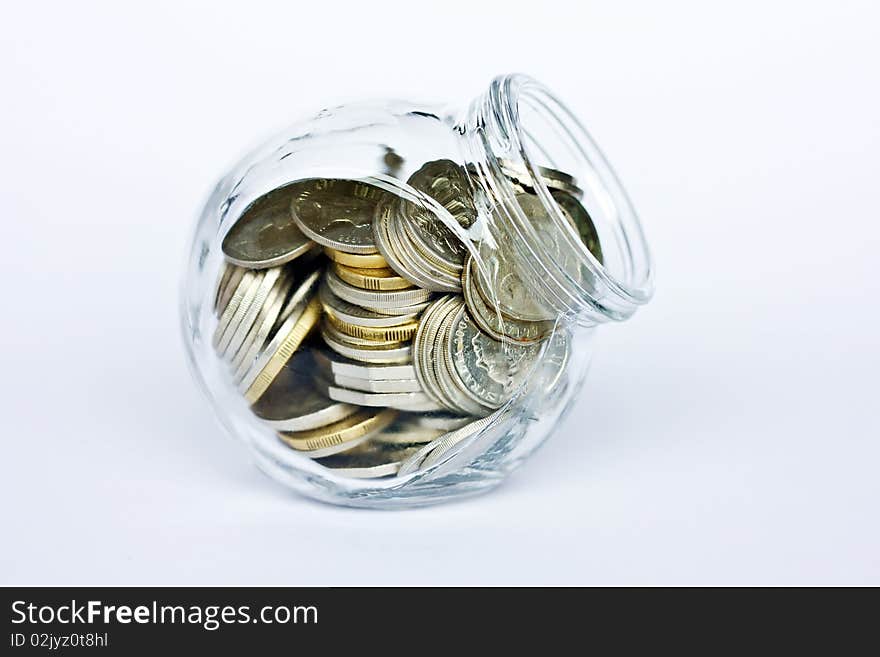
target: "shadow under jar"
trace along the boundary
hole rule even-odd
[[[198,218],[184,285],[182,315],[186,346],[193,371],[226,429],[249,446],[259,467],[276,480],[310,497],[337,504],[370,507],[400,507],[427,504],[485,491],[499,483],[549,436],[578,394],[590,362],[594,327],[601,322],[626,319],[651,298],[652,263],[637,215],[610,166],[582,125],[546,88],[526,76],[500,76],[465,109],[391,101],[356,103],[327,110],[292,126],[249,154],[218,182]]]

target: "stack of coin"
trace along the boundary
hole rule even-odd
[[[461,292],[461,274],[467,249],[463,231],[472,225],[476,217],[476,210],[466,174],[461,167],[449,160],[438,160],[426,164],[412,175],[407,182],[408,186],[422,194],[422,202],[417,202],[401,197],[391,198],[379,205],[373,226],[376,246],[391,266],[403,276],[426,290],[456,292]]]
[[[410,285],[402,289],[383,290],[367,289],[379,287],[385,278],[376,269],[377,275],[364,275],[364,281],[345,282],[339,274],[340,265],[336,262],[326,272],[319,295],[324,311],[320,334],[329,349],[317,356],[323,387],[330,398],[364,406],[396,408],[402,410],[438,410],[439,406],[423,391],[412,370],[412,339],[419,325],[418,319],[431,294]],[[398,278],[395,273],[386,278]],[[360,287],[352,282],[361,282]]]
[[[229,365],[231,378],[258,418],[288,446],[343,476],[370,478],[406,474],[435,465],[457,445],[498,419],[539,361],[548,337],[554,334],[556,317],[538,304],[512,262],[487,256],[468,232],[479,216],[467,170],[446,159],[424,164],[394,191],[357,179],[315,178],[296,181],[265,193],[248,206],[231,227],[221,243],[226,260],[213,295],[217,322],[213,337],[214,349]],[[583,193],[570,175],[541,167],[537,171],[584,244],[602,261],[595,227],[579,200]],[[548,222],[529,173],[502,161],[501,166],[517,192],[517,200],[543,242]]]
[[[435,302],[426,310],[414,343],[414,363],[417,376],[425,389],[430,391],[445,407],[463,414],[481,417],[502,406],[522,384],[536,361],[541,347],[537,344],[513,345],[496,340],[478,327],[461,296],[449,295]]]

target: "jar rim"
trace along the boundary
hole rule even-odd
[[[562,223],[562,212],[538,171],[537,159],[529,146],[528,126],[522,119],[522,107],[528,103],[531,109],[539,109],[542,119],[554,124],[560,133],[565,135],[569,147],[583,161],[584,169],[593,170],[596,179],[613,204],[616,215],[617,230],[615,236],[625,260],[622,272],[614,273],[579,241],[577,250],[581,263],[612,295],[617,302],[609,316],[615,319],[627,319],[639,306],[648,302],[653,294],[654,265],[641,222],[635,209],[616,173],[588,131],[571,110],[546,87],[532,77],[522,74],[510,74],[494,78],[487,95],[490,111],[503,122],[505,147],[518,155],[534,181],[537,193]],[[582,296],[591,297],[591,291],[581,288],[577,291]]]

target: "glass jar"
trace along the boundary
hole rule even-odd
[[[652,296],[652,263],[638,217],[612,169],[581,123],[542,84],[520,74],[499,77],[465,109],[397,101],[364,102],[328,109],[284,131],[243,158],[215,187],[198,218],[184,285],[181,319],[192,369],[225,428],[248,445],[259,467],[276,480],[315,499],[352,506],[393,507],[427,504],[485,491],[499,483],[547,438],[576,399],[590,362],[594,327],[606,321],[627,319]]]

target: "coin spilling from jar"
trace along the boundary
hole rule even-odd
[[[471,183],[468,170],[447,159],[425,163],[397,191],[362,180],[317,178],[294,181],[270,191],[253,201],[232,225],[221,244],[225,261],[218,278],[213,300],[217,322],[211,342],[217,354],[228,364],[232,380],[255,414],[288,447],[345,477],[376,478],[407,474],[438,464],[457,446],[503,417],[509,401],[529,383],[547,386],[546,373],[536,374],[536,365],[543,360],[561,372],[567,361],[568,341],[558,331],[556,314],[542,305],[529,282],[533,276],[505,252],[503,233],[479,226],[481,213],[497,224],[504,207]],[[583,194],[575,179],[564,172],[540,167],[535,169],[568,225],[569,235],[601,262],[602,254],[596,229],[581,201]],[[524,233],[552,250],[558,232],[529,172],[503,160],[499,166],[531,231]]]

